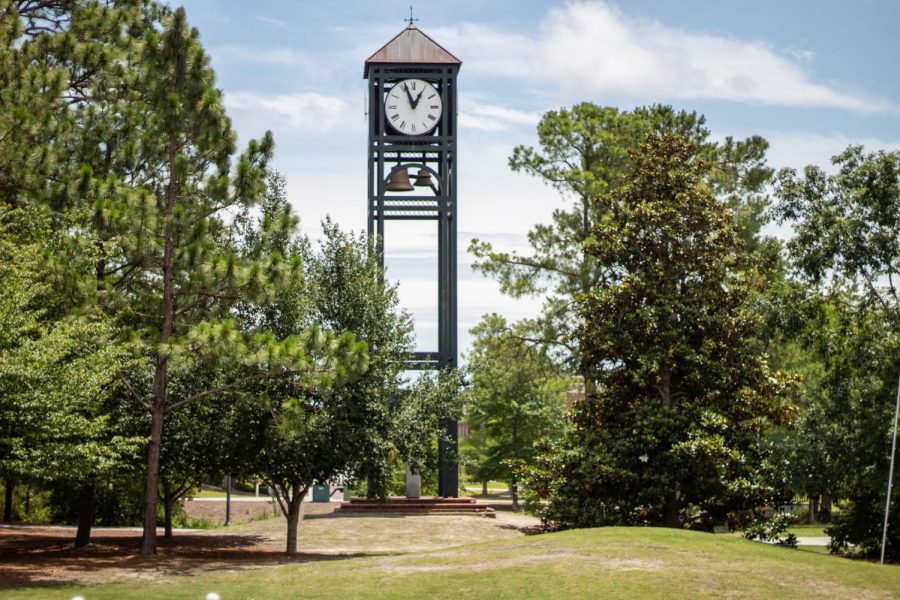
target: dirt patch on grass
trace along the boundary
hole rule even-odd
[[[280,509],[274,504],[263,499],[259,501],[236,501],[231,504],[231,524],[239,524],[266,518],[277,517],[280,513]],[[219,526],[224,524],[226,508],[226,503],[222,501],[196,500],[185,500],[182,505],[186,516],[193,519],[200,519]]]
[[[892,594],[886,594],[849,586],[825,579],[819,578],[810,578],[799,581],[789,581],[787,583],[796,589],[801,589],[805,592],[809,592],[811,596],[823,598],[852,598],[855,600],[872,600],[890,598],[897,598]]]
[[[522,536],[522,530],[534,525],[531,518],[514,515],[494,519],[466,516],[342,517],[331,514],[334,505],[312,504],[305,507],[305,517],[299,528],[298,555],[291,557],[284,554],[286,524],[283,516],[232,527],[190,532],[177,531],[171,540],[160,536],[157,557],[139,556],[140,529],[94,529],[91,545],[81,549],[73,549],[74,527],[0,526],[0,589],[27,586],[143,580],[149,583],[165,583],[175,576],[217,570],[234,570],[316,560],[335,560],[368,554],[432,550],[460,544]]]
[[[269,499],[264,498],[248,500],[244,497],[231,503],[231,525],[237,525],[259,520],[280,518],[282,514],[278,505]],[[213,500],[207,499],[185,499],[182,503],[183,510],[188,517],[196,519],[201,519],[217,526],[223,526],[226,512],[226,503],[220,499]],[[332,513],[337,508],[338,503],[307,503],[303,505],[304,514],[308,516],[315,516]]]
[[[544,552],[540,554],[526,554],[480,561],[476,563],[465,561],[442,564],[432,562],[425,564],[402,564],[406,561],[415,561],[408,556],[382,558],[377,562],[378,569],[390,573],[401,574],[423,572],[445,572],[449,571],[480,572],[535,564],[551,561],[580,561],[607,569],[621,571],[652,571],[661,569],[662,565],[655,561],[636,559],[622,559],[609,557],[587,556],[565,549],[558,549]],[[459,558],[460,554],[450,553],[434,553],[426,556],[431,559],[439,557],[452,557]]]
[[[346,557],[325,552],[305,553],[290,557],[284,554],[283,547],[263,538],[252,536],[202,532],[179,533],[172,539],[159,538],[157,556],[147,557],[139,555],[140,531],[100,529],[86,548],[76,549],[71,545],[74,533],[70,528],[17,527],[2,527],[0,533],[0,588],[68,583],[89,583],[139,579],[155,583],[167,582],[171,576],[211,570],[252,568],[275,564],[333,559]]]

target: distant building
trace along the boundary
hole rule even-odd
[[[584,400],[586,396],[584,378],[581,376],[573,376],[571,380],[570,386],[566,393],[565,408],[571,408],[576,403]]]

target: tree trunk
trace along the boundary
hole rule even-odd
[[[159,464],[161,441],[167,398],[168,370],[168,356],[158,354],[156,358],[153,387],[153,398],[150,409],[151,415],[151,429],[148,447],[145,489],[145,508],[141,549],[141,555],[153,555],[156,551],[156,515],[158,500]],[[176,310],[175,303],[175,230],[174,213],[180,185],[176,167],[178,138],[174,131],[170,131],[168,137],[167,159],[169,172],[166,193],[163,260],[161,272],[162,286],[162,320],[158,342],[161,346],[167,344],[174,331]],[[179,76],[177,62],[172,79],[172,92],[175,92],[175,83]]]
[[[677,485],[676,483],[671,490],[666,493],[664,500],[663,512],[664,526],[672,528],[682,528],[678,496]]]
[[[95,508],[96,484],[92,475],[85,482],[81,490],[79,497],[79,503],[78,526],[74,546],[80,548],[87,546],[89,543]]]
[[[372,499],[379,498],[381,495],[381,490],[379,489],[375,474],[372,470],[367,474],[366,483],[367,481],[366,492],[366,498],[371,500]]]
[[[513,459],[519,459],[520,455],[518,444],[518,425],[520,412],[517,408],[512,423],[512,429],[511,433],[512,443],[511,445],[514,453]],[[514,511],[519,511],[517,478],[514,473],[510,479],[510,494],[512,502],[512,507]]]
[[[286,549],[287,555],[295,555],[297,552],[297,539],[302,503],[309,486],[305,486],[300,482],[293,482],[292,489],[293,494],[289,500],[289,505],[288,514],[286,515],[288,523]]]
[[[231,474],[225,476],[226,502],[226,514],[224,522],[224,526],[231,526],[231,487],[232,483]]]
[[[148,445],[147,468],[145,483],[145,505],[141,551],[141,555],[154,555],[156,551],[157,537],[156,533],[157,517],[160,448],[164,417],[162,404],[158,404],[155,400],[151,412],[151,425],[150,440]],[[156,379],[160,379],[159,374]]]
[[[5,494],[4,503],[3,522],[11,522],[13,514],[13,504],[15,484],[15,480],[11,477],[6,477],[4,482],[5,486]]]
[[[163,480],[162,484],[163,492],[164,524],[164,538],[170,539],[173,537],[172,520],[172,516],[174,499],[169,481]]]
[[[830,517],[832,512],[833,504],[833,495],[829,492],[823,492],[821,499],[820,512],[820,519],[830,521]]]
[[[483,479],[482,484],[482,495],[487,497],[488,493],[488,481]]]
[[[809,523],[813,523],[817,522],[818,518],[819,495],[814,495],[809,497],[808,520]]]

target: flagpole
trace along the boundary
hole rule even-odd
[[[885,551],[886,547],[889,511],[891,499],[893,472],[894,474],[894,464],[896,453],[896,448],[898,428],[898,419],[900,419],[900,378],[898,378],[898,387],[896,404],[893,425],[893,436],[891,450],[889,473],[886,502],[881,549],[880,563],[884,564]]]

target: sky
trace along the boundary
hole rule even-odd
[[[827,168],[831,157],[853,143],[870,149],[900,150],[900,45],[895,34],[900,18],[900,0],[679,0],[577,1],[501,0],[414,1],[415,25],[463,61],[459,77],[459,337],[463,356],[471,340],[468,330],[486,313],[497,312],[513,320],[537,315],[542,298],[514,300],[500,294],[496,283],[472,271],[467,247],[472,237],[492,242],[497,249],[527,251],[527,232],[571,201],[537,179],[510,171],[506,161],[516,145],[536,145],[535,126],[543,113],[583,101],[627,109],[658,102],[705,115],[714,138],[760,135],[769,141],[768,165],[778,168],[815,164]],[[290,0],[186,0],[184,6],[210,57],[241,144],[271,129],[277,142],[273,167],[286,177],[288,194],[306,233],[317,239],[321,221],[328,216],[347,229],[364,230],[366,225],[365,59],[405,28],[410,1],[333,0],[329,2]],[[399,282],[401,303],[415,318],[418,350],[436,350],[436,228],[431,224],[389,222],[385,235],[387,277]]]

